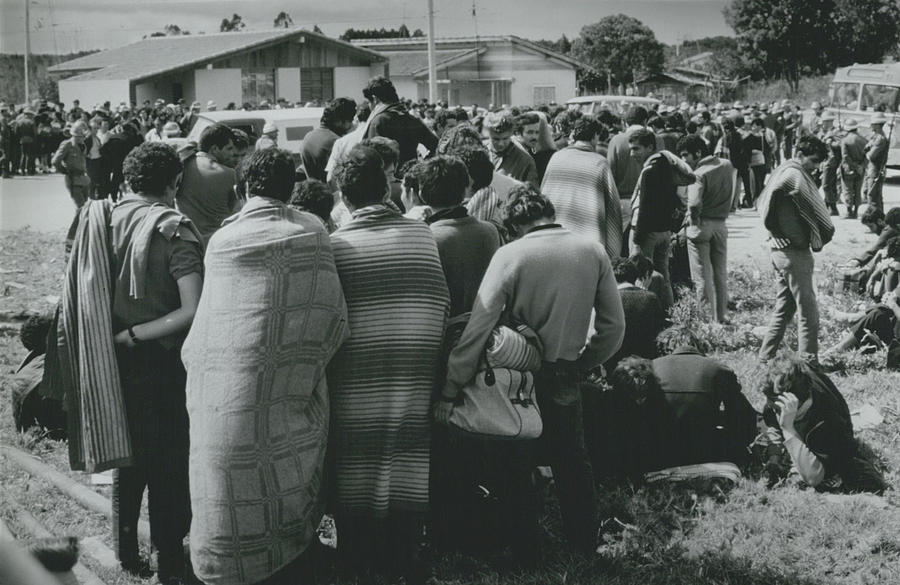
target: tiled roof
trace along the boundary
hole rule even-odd
[[[415,72],[428,67],[428,61],[427,50],[424,49],[420,50],[390,51],[380,51],[378,52],[389,60],[390,72],[391,76],[412,76]],[[470,51],[467,50],[436,50],[435,53],[437,63],[457,57]]]
[[[59,64],[48,69],[52,73],[67,73],[84,72],[77,76],[77,80],[100,79],[123,79],[135,81],[194,65],[200,64],[232,54],[296,37],[306,36],[322,39],[363,55],[375,62],[383,60],[382,56],[374,51],[309,31],[298,29],[278,29],[264,32],[236,32],[199,35],[152,37],[121,47],[101,52]]]

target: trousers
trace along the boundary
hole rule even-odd
[[[761,359],[767,360],[774,358],[788,326],[799,309],[798,328],[798,351],[803,359],[817,359],[818,347],[819,314],[815,288],[813,282],[814,260],[810,249],[795,249],[772,250],[771,257],[776,274],[778,286],[775,308],[759,353]]]
[[[727,309],[727,246],[728,232],[725,219],[702,219],[699,226],[690,226],[687,230],[687,243],[691,274],[699,299],[710,306],[712,316],[719,322],[724,321]]]
[[[669,265],[672,231],[646,233],[639,239],[632,230],[630,249],[631,254],[641,253],[653,262],[654,269],[662,275],[665,283],[663,291],[664,298],[660,299],[664,307],[669,307],[675,304]]]

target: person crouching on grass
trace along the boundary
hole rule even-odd
[[[881,472],[861,453],[853,432],[851,416],[847,403],[832,381],[818,367],[797,359],[789,359],[774,364],[762,389],[767,401],[762,415],[768,428],[766,435],[768,442],[769,468],[776,467],[786,450],[792,466],[804,483],[820,491],[882,493],[887,486]]]

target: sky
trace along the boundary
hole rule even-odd
[[[192,32],[216,33],[222,19],[236,13],[242,16],[248,30],[269,30],[275,17],[282,10],[291,15],[295,25],[311,28],[317,23],[327,35],[338,36],[348,28],[395,28],[404,22],[411,31],[417,28],[427,31],[427,0],[129,0],[0,0],[0,53],[23,53],[25,45],[25,2],[30,1],[31,53],[66,53],[83,50],[111,48],[133,42],[172,23]],[[472,17],[472,0],[435,0],[435,37],[512,34],[531,39],[556,39],[565,33],[570,39],[577,36],[582,26],[595,22],[608,15],[623,13],[639,19],[653,30],[660,41],[671,44],[714,35],[733,35],[721,13],[728,0],[558,0],[475,0],[476,19]]]

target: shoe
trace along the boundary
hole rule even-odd
[[[120,565],[123,571],[139,578],[144,579],[151,577],[154,573],[149,564],[149,562],[143,559],[135,559],[137,560],[122,561]]]

